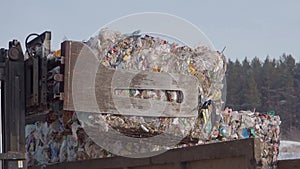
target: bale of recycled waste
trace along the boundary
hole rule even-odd
[[[214,142],[231,140],[242,139],[246,139],[252,137],[260,138],[261,144],[262,155],[261,153],[262,165],[266,168],[271,168],[276,166],[278,156],[279,152],[280,138],[280,123],[281,125],[280,117],[275,115],[274,111],[259,113],[260,112],[244,111],[233,111],[227,108],[221,113],[221,119],[213,129],[211,133],[210,142]]]
[[[226,69],[226,63],[225,58],[221,53],[212,50],[205,46],[197,46],[193,48],[174,42],[170,42],[165,39],[145,34],[123,34],[119,32],[107,29],[101,29],[98,33],[87,41],[87,45],[90,46],[99,58],[101,64],[109,68],[132,70],[140,70],[154,72],[160,72],[177,73],[195,76],[198,80],[200,94],[199,107],[205,102],[211,100],[214,104],[214,111],[210,110],[206,118],[207,123],[211,123],[212,119],[210,114],[221,111],[223,81]],[[165,131],[167,128],[173,130],[182,129],[180,134],[192,137],[190,131],[191,127],[184,126],[191,126],[196,122],[198,118],[154,118],[145,120],[144,117],[133,117],[108,115],[103,115],[108,124],[120,130],[126,135],[131,135],[125,130],[134,130],[137,132],[131,132],[133,137],[137,133],[140,135],[156,135]],[[176,101],[179,99],[177,91],[129,90],[118,90],[118,95],[148,99],[152,99],[166,101]],[[206,124],[206,135],[212,127]],[[195,110],[198,114],[200,110]],[[93,116],[102,116],[100,115],[90,115]]]
[[[184,140],[179,144],[168,148],[182,147],[226,141],[241,139],[246,139],[252,137],[260,138],[261,143],[261,161],[264,168],[269,168],[276,165],[279,150],[280,138],[280,126],[281,122],[279,116],[274,115],[272,111],[263,113],[248,111],[233,111],[229,109],[222,110],[220,120],[214,125],[207,125],[205,117],[209,112],[210,106],[204,105],[198,118],[194,128],[190,132],[190,137]],[[94,142],[90,135],[87,135],[80,122],[79,122],[75,112],[70,116],[70,112],[65,112],[62,116],[58,116],[50,121],[37,122],[26,126],[26,157],[28,166],[40,164],[47,164],[67,161],[71,161],[98,158],[103,158],[113,156],[110,152],[102,148]],[[141,126],[137,129],[136,125],[141,123],[142,118],[133,118],[129,121],[131,125],[126,127],[120,125],[120,119],[110,115],[104,117],[113,125],[115,120],[115,130],[121,130],[129,136],[134,137],[147,137],[152,135],[161,133],[153,131],[150,132],[151,127],[145,125],[148,131],[144,131]],[[209,132],[205,131],[207,127],[211,127],[213,131]],[[105,127],[97,126],[99,128],[105,129]],[[178,118],[175,123],[180,123]],[[160,150],[159,145],[156,150]],[[96,130],[95,135],[99,134]],[[174,123],[170,121],[166,123]],[[145,135],[138,134],[144,133]]]

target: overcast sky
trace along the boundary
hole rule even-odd
[[[0,13],[1,18],[0,27],[0,47],[8,47],[8,41],[15,38],[19,40],[23,43],[27,35],[34,32],[41,33],[46,30],[52,31],[52,43],[53,49],[58,49],[60,44],[65,37],[74,40],[85,40],[101,27],[109,22],[122,16],[138,12],[162,12],[172,14],[186,19],[200,28],[209,38],[218,50],[222,50],[224,46],[227,46],[225,53],[227,57],[232,59],[257,56],[263,59],[268,55],[277,58],[284,53],[291,54],[298,60],[300,60],[300,0],[294,0],[277,1],[271,0],[253,0],[249,1],[235,0],[205,0],[207,1],[195,0],[191,1],[185,0],[180,1],[172,0],[133,0],[129,1],[121,0],[106,0],[104,1],[96,0],[89,1],[79,0],[1,0]]]

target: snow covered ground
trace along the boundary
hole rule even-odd
[[[280,143],[279,151],[279,155],[278,159],[280,160],[291,159],[300,159],[300,142],[293,141],[281,140]]]

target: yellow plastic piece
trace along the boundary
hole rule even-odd
[[[57,57],[61,56],[61,50],[58,50],[54,52],[53,56]]]
[[[189,69],[192,75],[194,75],[196,72],[195,68],[193,68],[190,64]]]
[[[129,55],[125,55],[123,58],[124,61],[128,60],[130,58]]]

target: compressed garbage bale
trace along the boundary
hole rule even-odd
[[[132,34],[125,34],[107,29],[101,29],[95,36],[90,38],[86,43],[90,46],[99,58],[101,64],[109,68],[132,70],[139,70],[155,72],[160,72],[177,73],[196,76],[198,80],[200,95],[199,107],[201,107],[202,103],[209,100],[213,100],[216,112],[211,111],[209,114],[221,111],[221,98],[223,86],[222,81],[224,77],[226,69],[226,64],[224,56],[217,51],[213,51],[204,46],[198,46],[194,48],[168,41],[159,37],[143,34],[137,34],[136,31]],[[197,121],[196,118],[155,118],[144,120],[142,116],[137,118],[141,120],[138,122],[134,121],[134,118],[125,116],[104,115],[107,122],[111,126],[120,130],[123,134],[128,135],[124,129],[139,131],[139,135],[156,135],[165,131],[167,129],[176,130],[182,128],[180,135],[191,135],[190,128],[181,126],[187,125],[191,125]],[[124,96],[147,99],[152,99],[164,101],[179,102],[179,94],[175,91],[149,90],[116,90],[116,94]],[[211,121],[211,116],[207,116],[207,121]],[[208,133],[211,126],[205,129]],[[196,136],[194,132],[194,137],[200,138],[199,134]],[[90,116],[102,116],[94,114]],[[135,132],[131,132],[133,137]],[[96,119],[100,117],[92,117]]]
[[[262,113],[249,111],[233,111],[227,108],[221,113],[221,118],[219,122],[214,128],[211,134],[210,142],[226,141],[229,140],[244,139],[252,137],[258,137],[262,143],[261,145],[262,155],[261,153],[262,164],[264,168],[271,168],[276,166],[278,156],[279,152],[280,138],[280,126],[281,122],[279,116],[274,115],[274,111],[266,112]]]
[[[109,68],[141,71],[177,73],[195,76],[198,80],[199,86],[198,90],[200,91],[198,107],[201,107],[202,103],[208,101],[213,101],[216,112],[211,109],[205,113],[205,122],[200,121],[198,117],[188,118],[169,118],[159,117],[155,118],[131,116],[113,115],[107,112],[100,112],[102,114],[86,113],[82,116],[87,115],[84,119],[79,118],[84,125],[90,127],[89,130],[93,130],[89,134],[100,132],[91,128],[108,130],[107,125],[127,136],[140,138],[156,136],[168,131],[171,137],[175,139],[186,137],[192,140],[196,137],[196,141],[200,139],[204,141],[209,139],[209,134],[212,127],[212,114],[221,111],[221,98],[223,86],[222,81],[225,75],[226,65],[224,56],[217,51],[213,51],[204,46],[198,46],[194,48],[169,42],[167,40],[152,36],[133,33],[134,34],[122,34],[119,32],[106,29],[102,29],[100,32],[86,42],[92,49],[99,58],[101,64]],[[137,90],[132,89],[128,90],[116,90],[114,94],[130,97],[146,99],[152,99],[173,102],[180,102],[180,95],[177,91],[157,90]],[[160,145],[154,145],[154,147],[145,144],[141,149],[152,149],[159,150]],[[100,136],[95,135],[94,138],[111,138],[108,136]],[[122,147],[131,147],[135,144],[133,143],[126,145]],[[200,114],[200,110],[193,110]]]
[[[205,118],[212,107],[207,102],[207,105],[202,105],[201,113],[197,119],[195,126],[190,132],[190,137],[177,145],[168,148],[192,146],[194,145],[241,139],[246,139],[250,137],[258,137],[262,143],[261,148],[262,152],[261,156],[263,168],[271,168],[276,166],[280,141],[280,126],[281,122],[279,117],[272,112],[263,113],[248,111],[234,111],[227,109],[221,112],[221,117],[219,121],[216,125],[207,124]],[[113,155],[102,148],[98,145],[86,134],[78,120],[74,112],[72,116],[68,115],[60,117],[53,121],[38,122],[26,126],[26,148],[27,162],[28,166],[40,164],[47,164],[66,161],[71,161],[87,159],[109,157]],[[136,125],[141,123],[144,119],[137,117],[132,117],[128,122],[128,126],[122,122],[120,124],[120,118],[113,115],[101,115],[101,118],[105,118],[109,122],[116,127],[123,123],[126,127],[120,126],[117,130],[124,130],[125,133],[129,131],[128,136],[141,137],[140,133],[146,133],[141,127],[137,128]],[[129,146],[128,149],[132,149],[131,145],[123,145],[123,143],[119,143],[115,146]],[[156,149],[152,149],[152,151],[163,149],[158,142]],[[149,132],[154,128],[143,123]],[[174,119],[166,123],[178,123],[179,119]],[[207,127],[211,127],[213,131],[209,132],[205,131]],[[106,130],[100,123],[97,128]],[[96,135],[100,133],[95,130]],[[133,147],[138,150],[139,147]],[[113,123],[116,119],[117,123]],[[95,123],[100,121],[95,120]],[[109,131],[107,136],[109,138]],[[96,119],[91,119],[91,121]]]
[[[194,48],[178,44],[174,42],[172,43],[158,37],[154,37],[149,35],[133,34],[122,34],[119,32],[106,29],[101,29],[98,34],[88,40],[87,43],[95,52],[104,66],[111,68],[133,70],[140,70],[158,72],[180,73],[182,74],[193,75],[197,77],[201,86],[201,93],[204,100],[211,100],[216,101],[221,99],[221,89],[223,89],[222,81],[224,77],[226,69],[226,64],[225,57],[217,51],[213,51],[207,47],[203,46],[197,46]]]
[[[26,125],[26,158],[27,166],[31,166],[38,165],[55,163],[60,162],[82,160],[87,159],[109,157],[111,156],[111,154],[92,141],[82,128],[79,123],[75,113],[68,112],[61,116],[54,119],[50,121],[38,121],[33,124]],[[50,117],[53,112],[50,112],[47,116],[46,120]]]

